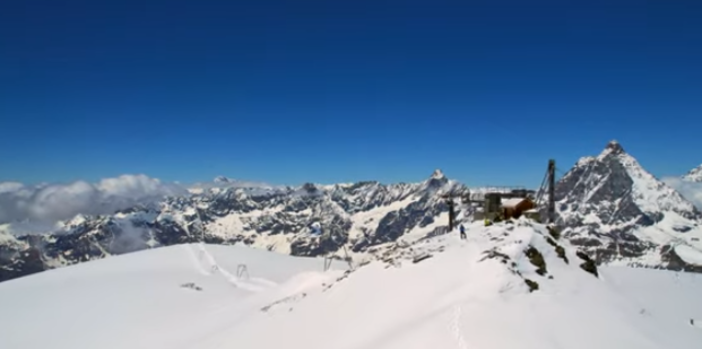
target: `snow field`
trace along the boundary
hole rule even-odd
[[[375,261],[349,273],[344,273],[345,262],[334,263],[332,271],[324,273],[322,259],[296,257],[238,246],[181,245],[138,252],[54,270],[0,284],[0,348],[146,348],[203,349],[226,348],[261,348],[350,349],[427,348],[544,349],[699,348],[702,338],[699,321],[702,317],[702,275],[617,267],[600,268],[598,278],[580,268],[582,261],[566,241],[550,239],[544,226],[520,220],[514,224],[497,224],[486,228],[478,223],[466,226],[468,240],[460,240],[456,232],[412,244],[410,252],[390,254],[396,264]],[[538,251],[544,263],[536,263],[524,252],[531,247]],[[431,257],[414,264],[409,256],[429,253]],[[236,270],[244,263],[250,277],[237,277]],[[524,279],[535,281],[540,288],[531,292]],[[180,286],[191,282],[201,290]],[[566,251],[559,256],[554,243]]]

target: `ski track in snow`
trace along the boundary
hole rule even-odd
[[[454,338],[457,343],[457,347],[460,349],[468,349],[468,346],[466,342],[462,330],[461,332],[460,324],[463,310],[461,304],[456,304],[453,308],[453,315],[451,323],[451,328]]]
[[[212,275],[204,268],[203,268],[201,260],[202,260],[202,255],[201,253],[199,258],[193,250],[191,245],[187,244],[182,245],[182,246],[187,252],[193,264],[193,266],[203,275],[208,276]]]
[[[210,276],[215,272],[217,272],[221,275],[231,284],[236,287],[240,286],[235,276],[234,276],[229,272],[218,264],[213,256],[208,252],[203,244],[201,243],[197,244],[198,249],[197,256],[191,244],[183,245],[189,252],[190,257],[196,269],[203,275]]]
[[[237,278],[233,275],[227,270],[219,265],[214,257],[210,254],[202,243],[198,243],[198,248],[200,252],[200,256],[201,256],[200,260],[204,260],[210,265],[213,272],[217,272],[225,278],[231,284],[236,287],[240,286],[238,282],[237,283]]]
[[[241,280],[219,264],[214,257],[207,250],[204,244],[200,243],[197,244],[198,252],[196,257],[192,245],[184,245],[190,252],[191,258],[196,267],[203,275],[210,276],[215,272],[219,274],[230,284],[235,287],[244,289],[249,291],[256,292],[262,291],[268,288],[277,286],[277,283],[261,278],[248,278],[247,282]],[[208,273],[207,269],[211,270]]]

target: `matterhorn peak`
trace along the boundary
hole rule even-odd
[[[432,190],[432,191],[442,189],[446,184],[450,183],[448,179],[440,169],[436,169],[432,174],[425,182],[426,188]]]
[[[697,239],[702,236],[702,229],[698,228],[702,214],[678,192],[658,179],[648,171],[616,141],[610,141],[597,158],[583,157],[556,185],[555,198],[561,230],[574,244],[584,247],[597,256],[599,263],[627,260],[648,265],[650,259],[668,253],[667,244],[685,241],[696,248],[702,248]],[[675,263],[663,262],[666,267],[675,268]]]
[[[615,140],[611,140],[606,146],[604,150],[601,155],[609,155],[607,154],[618,155],[626,153],[624,149],[619,142]]]
[[[435,169],[431,176],[431,179],[442,179],[446,178],[444,174],[441,170],[442,169]]]

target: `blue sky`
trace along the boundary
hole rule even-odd
[[[550,157],[557,159],[559,168],[565,171],[581,156],[599,153],[610,139],[615,138],[650,171],[659,176],[680,174],[702,163],[702,64],[702,5],[697,1],[344,1],[6,1],[0,7],[0,179],[26,182],[90,180],[130,173],[186,182],[209,180],[217,175],[276,183],[339,182],[373,179],[389,182],[422,180],[436,168],[471,185],[538,185]]]

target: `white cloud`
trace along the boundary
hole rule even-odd
[[[235,189],[242,189],[249,194],[262,194],[274,190],[284,190],[288,187],[280,185],[273,185],[263,182],[241,180],[229,178],[223,176],[219,176],[210,182],[199,182],[188,186],[188,190],[192,193],[197,194],[204,192],[213,190],[230,188]]]
[[[217,176],[213,181],[209,182],[203,182],[195,183],[189,187],[195,189],[225,188],[248,188],[267,189],[284,188],[284,186],[277,186],[262,182],[242,180],[229,178],[224,176]]]
[[[104,179],[97,183],[91,183],[80,181],[67,184],[45,184],[30,186],[14,182],[8,182],[0,183],[0,223],[7,222],[28,221],[50,223],[71,218],[78,214],[107,214],[140,203],[161,198],[168,195],[187,195],[187,190],[180,185],[163,183],[160,180],[143,175],[123,175],[118,177]]]
[[[665,177],[661,179],[662,181],[676,190],[697,207],[702,209],[702,182],[692,182],[684,180],[678,177]]]

